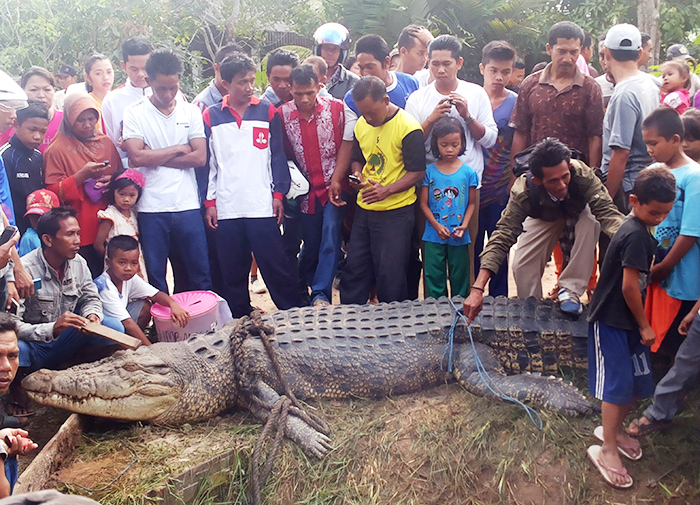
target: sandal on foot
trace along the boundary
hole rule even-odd
[[[632,461],[637,461],[641,459],[643,455],[641,447],[640,446],[638,454],[633,457],[631,453],[625,448],[617,444],[617,448],[620,454]],[[602,442],[604,442],[603,433],[603,426],[597,426],[594,431],[594,436]]]
[[[19,402],[6,399],[3,403],[5,414],[18,418],[27,418],[36,415],[37,412],[30,410],[28,406],[23,404]]]
[[[623,490],[631,488],[633,484],[633,481],[624,467],[620,470],[615,468],[605,466],[600,459],[600,455],[602,448],[598,445],[593,445],[588,448],[587,453],[588,457],[596,467],[607,484],[614,488]],[[626,478],[626,482],[623,484],[617,484],[611,479],[610,474],[616,474]]]
[[[638,438],[643,437],[658,431],[663,431],[667,429],[671,426],[673,421],[668,420],[664,421],[659,421],[642,416],[638,419],[634,419],[626,430],[627,434],[633,437]],[[646,423],[642,422],[642,418],[646,420]]]

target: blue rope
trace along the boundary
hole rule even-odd
[[[460,309],[455,306],[451,299],[448,299],[455,312],[455,316],[448,335],[448,341],[443,359],[443,365],[446,355],[448,360],[447,367],[448,372],[452,372],[453,368],[453,359],[454,335],[457,324],[461,320],[466,324],[478,372],[481,380],[495,396],[505,401],[511,402],[522,407],[526,412],[530,420],[537,430],[542,431],[543,427],[543,422],[537,411],[533,408],[525,404],[517,399],[505,394],[488,374],[484,365],[477,353],[471,329],[466,318]]]

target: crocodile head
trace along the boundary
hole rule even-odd
[[[98,362],[79,365],[62,371],[40,370],[26,377],[21,383],[30,397],[38,403],[84,414],[115,419],[148,421],[156,424],[175,425],[203,420],[216,415],[235,402],[237,389],[234,385],[228,337],[210,338],[197,335],[185,342],[156,344],[133,351],[120,351]]]

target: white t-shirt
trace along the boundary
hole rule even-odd
[[[498,134],[498,129],[494,120],[490,100],[486,92],[482,87],[459,79],[455,92],[466,99],[469,112],[475,119],[485,127],[485,134],[477,141],[472,138],[463,119],[454,105],[451,109],[449,116],[457,118],[465,129],[466,133],[466,151],[459,159],[474,170],[478,176],[480,185],[484,166],[483,152],[482,147],[488,149],[495,144]],[[408,97],[405,110],[422,124],[426,121],[439,102],[446,97],[437,91],[434,81],[426,86],[420,88]],[[430,144],[430,137],[425,141],[426,149],[426,160],[428,164],[434,163],[435,158],[432,154]]]
[[[196,106],[183,101],[177,100],[175,108],[171,114],[166,116],[153,105],[149,98],[143,98],[125,109],[123,121],[123,140],[135,138],[142,139],[152,150],[187,144],[192,139],[205,138],[204,126],[200,109]],[[200,206],[194,167],[183,169],[158,166],[137,168],[145,177],[145,186],[138,204],[138,212],[143,213],[176,212],[199,209]]]
[[[413,75],[418,81],[421,87],[427,86],[430,82],[431,75],[429,68],[425,68],[418,71]]]
[[[143,88],[136,88],[128,78],[125,84],[112,90],[108,93],[103,101],[102,108],[102,117],[105,128],[105,134],[110,138],[117,148],[123,162],[127,158],[127,154],[119,146],[119,141],[121,134],[121,123],[123,119],[124,110],[130,105],[145,97],[150,97],[152,93],[151,87]]]
[[[148,283],[138,275],[134,275],[131,279],[122,283],[122,292],[120,293],[106,271],[94,280],[95,285],[96,285],[102,302],[104,315],[122,321],[131,317],[127,310],[127,306],[130,302],[153,297],[160,291]]]

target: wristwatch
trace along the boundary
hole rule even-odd
[[[469,116],[469,117],[465,119],[465,125],[467,126],[472,123],[475,119],[470,113]]]

